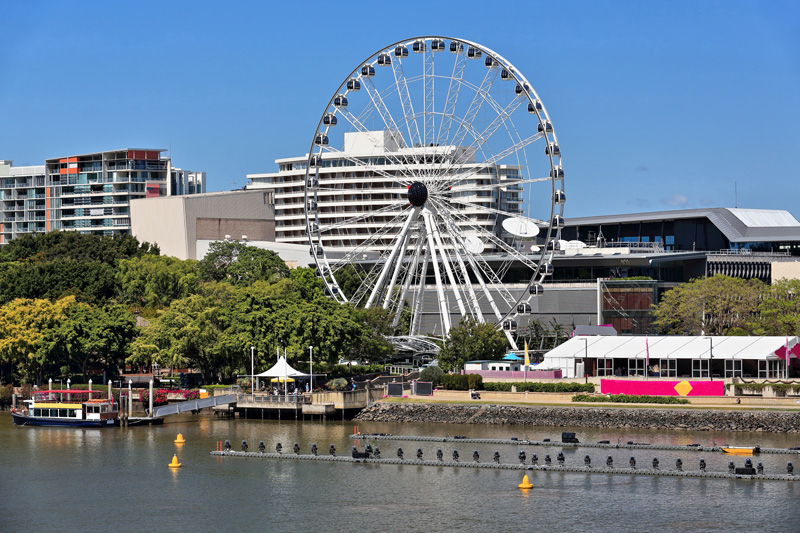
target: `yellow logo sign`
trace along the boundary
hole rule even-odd
[[[681,396],[687,396],[693,387],[691,385],[688,381],[682,381],[676,384],[674,388],[677,393]]]

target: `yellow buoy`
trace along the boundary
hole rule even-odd
[[[170,464],[168,466],[171,468],[179,468],[182,466],[181,463],[178,462],[177,455],[174,455],[172,460]]]
[[[174,443],[178,444],[182,444],[186,442],[183,437],[183,435],[179,433],[174,441]]]
[[[522,482],[518,485],[518,488],[525,490],[530,489],[534,486],[529,482],[529,479],[527,475],[524,475]]]

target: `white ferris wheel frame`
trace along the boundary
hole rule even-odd
[[[430,179],[424,184],[432,189],[424,206],[399,203],[324,228],[333,231],[377,215],[394,217],[382,230],[370,236],[374,245],[388,235],[393,244],[379,253],[361,288],[360,301],[367,295],[365,307],[380,306],[389,309],[393,303],[392,296],[399,291],[399,298],[395,298],[393,327],[398,325],[413,279],[418,281],[411,303],[411,336],[417,336],[429,263],[433,269],[443,337],[451,328],[449,292],[462,316],[472,316],[480,322],[492,322],[505,333],[512,348],[517,349],[515,338],[516,319],[543,290],[542,283],[552,272],[552,251],[563,227],[564,177],[557,137],[546,108],[528,80],[507,60],[489,48],[465,39],[437,36],[421,36],[395,42],[370,55],[345,77],[327,104],[318,124],[308,152],[303,189],[305,227],[317,271],[325,286],[326,295],[342,303],[349,301],[340,289],[331,266],[356,260],[368,247],[348,252],[341,260],[329,261],[322,242],[323,231],[316,208],[320,181],[319,171],[325,152],[350,160],[375,174],[374,183],[410,185],[421,178],[437,178],[435,157],[427,175],[400,158],[393,162],[400,167],[395,174],[382,171],[378,165],[364,164],[322,144],[333,125],[327,123],[331,116],[343,118],[357,131],[369,131],[347,108],[348,83],[357,80],[363,85],[390,136],[404,136],[383,100],[383,95],[372,86],[369,68],[379,68],[380,56],[389,55],[396,83],[390,86],[401,100],[404,116],[402,120],[412,146],[437,146],[447,121],[445,140],[456,146],[471,135],[470,148],[484,136],[488,139],[507,119],[516,134],[514,123],[508,118],[518,106],[527,103],[528,111],[538,122],[538,132],[483,161],[472,163],[473,171],[452,167],[456,172],[447,179]],[[486,213],[509,216],[504,211],[453,199],[443,202],[440,195],[446,190],[458,189],[459,181],[541,139],[546,141],[545,153],[550,169],[549,176],[515,181],[513,185],[549,181],[551,185],[550,219],[538,221],[544,241],[537,260],[527,256],[487,232],[481,234],[500,250],[509,253],[532,271],[527,289],[514,299],[500,279],[502,273],[493,271],[479,253],[471,252],[462,227],[471,227],[470,221],[462,213],[447,209],[447,204],[461,203]],[[514,110],[501,109],[488,92],[494,82],[478,87],[459,77],[453,93],[453,80],[462,74],[468,53],[477,50],[489,70],[502,69],[503,79],[517,82]],[[424,110],[415,112],[408,89],[409,80],[403,74],[402,61],[411,54],[396,57],[392,52],[399,47],[413,47],[422,42]],[[436,110],[433,92],[435,43],[447,52],[447,42],[454,44],[457,55],[444,110]],[[452,115],[462,84],[476,92],[466,118],[458,123]],[[498,115],[484,131],[475,132],[473,122],[480,108],[487,103]],[[490,304],[492,321],[481,311],[480,297]],[[502,186],[499,181],[470,189],[491,191]],[[491,295],[490,286],[498,291],[504,301],[502,310]],[[455,139],[449,139],[450,126],[456,127]],[[345,97],[345,106],[334,105],[340,97]],[[420,232],[412,245],[412,228]],[[483,147],[484,141],[474,149],[477,154]],[[400,224],[400,232],[391,233]]]

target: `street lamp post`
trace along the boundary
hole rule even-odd
[[[708,371],[709,375],[709,380],[713,382],[713,337],[708,336],[708,339],[710,344],[709,353],[709,367]]]
[[[310,373],[310,392],[314,393],[313,392],[313,347],[309,345],[309,351]]]
[[[66,385],[67,383],[67,387],[68,391],[70,389],[70,385],[71,381],[70,378],[67,378]]]
[[[255,393],[254,376],[254,346],[250,346],[251,354],[251,393],[253,394]]]

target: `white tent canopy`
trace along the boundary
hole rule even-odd
[[[564,377],[575,377],[576,371],[575,360],[598,359],[649,359],[656,362],[661,359],[684,360],[734,360],[774,361],[779,359],[777,353],[787,347],[791,350],[800,340],[797,336],[781,337],[731,336],[577,336],[562,344],[545,354],[544,359],[538,368],[561,368],[564,372]],[[796,354],[790,353],[789,358],[796,358]]]
[[[293,368],[289,365],[284,357],[280,356],[277,363],[267,371],[255,375],[254,377],[260,378],[264,377],[269,378],[287,378],[308,377],[309,375]]]

